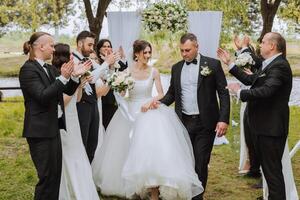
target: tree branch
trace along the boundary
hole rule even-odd
[[[93,24],[94,18],[92,9],[90,0],[83,0],[84,2],[86,14],[88,21],[89,24]],[[99,1],[100,3],[100,0]]]

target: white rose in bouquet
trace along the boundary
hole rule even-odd
[[[250,66],[255,64],[255,63],[252,57],[249,52],[244,52],[246,53],[243,53],[237,56],[236,61],[235,59],[235,64],[240,67],[245,68],[250,68]]]
[[[132,89],[134,84],[134,81],[128,72],[121,72],[117,71],[112,74],[111,75],[107,80],[107,85],[108,85],[115,91],[120,93],[120,92]]]

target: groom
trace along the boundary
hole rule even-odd
[[[177,63],[172,67],[170,86],[166,94],[160,102],[170,106],[175,100],[175,111],[187,129],[189,133],[193,148],[195,159],[195,169],[204,189],[206,185],[208,173],[208,166],[215,136],[220,137],[225,134],[229,123],[230,103],[229,93],[226,88],[227,84],[224,73],[222,69],[220,61],[209,57],[204,56],[198,53],[198,46],[197,37],[191,33],[185,33],[180,40],[180,49],[183,59]],[[193,198],[195,200],[203,200],[203,193]],[[216,93],[218,93],[219,101],[218,100]]]

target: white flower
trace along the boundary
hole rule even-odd
[[[168,3],[158,2],[160,3],[156,3],[144,10],[143,15],[142,13],[143,18],[142,20],[145,27],[145,30],[149,30],[152,32],[156,32],[162,29],[166,29],[173,32],[181,31],[185,31],[187,28],[186,24],[187,22],[187,12],[184,7],[178,4],[172,3]]]
[[[240,67],[244,67],[248,65],[254,65],[255,63],[252,57],[249,52],[244,52],[246,53],[243,53],[239,55],[238,56],[235,61],[235,64]]]
[[[212,70],[207,66],[199,66],[202,68],[201,72],[200,72],[202,76],[207,76],[211,74]]]

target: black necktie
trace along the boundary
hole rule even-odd
[[[50,65],[46,63],[42,66],[45,68],[46,68],[48,75],[48,76],[50,80],[51,81],[55,80],[54,79],[50,71]]]
[[[192,63],[195,64],[197,64],[197,59],[196,58],[194,59],[190,62],[186,61],[186,64],[189,65]]]

